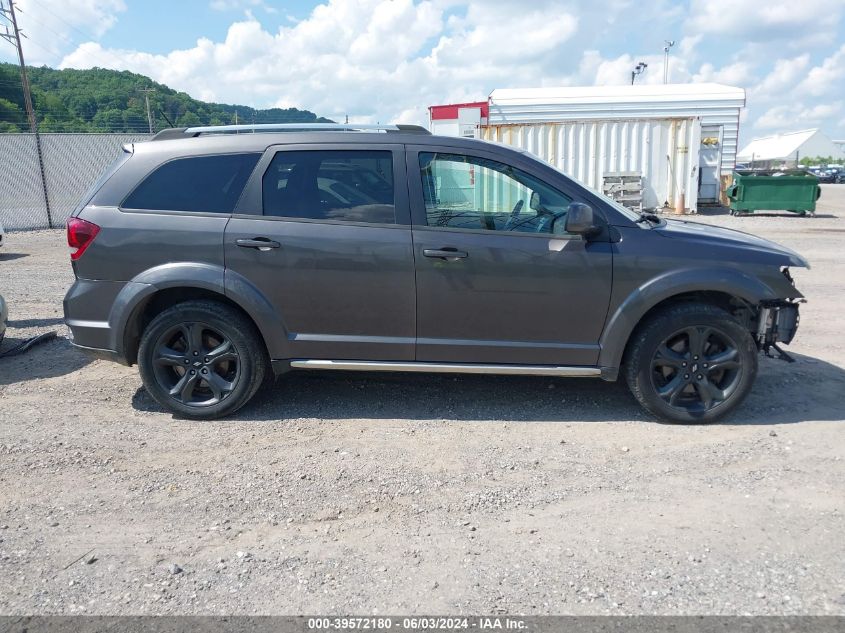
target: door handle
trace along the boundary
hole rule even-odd
[[[236,245],[240,247],[257,249],[261,251],[267,251],[271,249],[275,249],[281,246],[279,242],[262,237],[258,237],[253,239],[236,239]]]
[[[451,247],[445,247],[441,249],[424,249],[423,254],[425,257],[436,258],[453,261],[459,259],[466,258],[468,257],[468,253],[464,251],[460,251]]]

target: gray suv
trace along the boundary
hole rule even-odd
[[[67,229],[75,280],[64,301],[65,315],[75,346],[139,369],[146,389],[161,405],[184,417],[215,418],[237,411],[273,376],[297,369],[478,373],[594,377],[614,382],[622,373],[637,400],[656,417],[677,422],[713,421],[735,408],[749,392],[758,370],[757,354],[790,343],[797,329],[799,293],[788,268],[809,266],[801,256],[777,244],[743,233],[628,211],[527,153],[477,140],[433,136],[417,126],[233,126],[165,130],[148,142],[130,144],[72,214]]]

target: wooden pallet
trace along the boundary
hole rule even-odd
[[[638,172],[606,172],[603,177],[602,192],[607,196],[629,208],[635,211],[641,211],[643,207],[642,198],[642,175]]]

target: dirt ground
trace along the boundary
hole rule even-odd
[[[291,374],[231,419],[217,422],[184,421],[163,412],[142,389],[137,369],[87,360],[67,342],[60,301],[72,278],[63,231],[11,233],[0,257],[0,290],[10,305],[10,327],[3,350],[41,331],[57,330],[59,338],[0,363],[0,614],[254,614],[335,613],[716,614],[845,614],[845,336],[845,186],[825,185],[817,218],[778,215],[734,218],[719,210],[701,214],[695,220],[753,232],[787,245],[807,256],[814,268],[794,271],[798,287],[807,295],[798,336],[789,350],[799,361],[793,365],[763,358],[755,391],[725,424],[683,427],[660,424],[645,416],[622,385],[581,379],[332,373]]]

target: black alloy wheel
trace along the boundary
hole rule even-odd
[[[207,407],[221,402],[231,394],[240,377],[240,358],[237,350],[229,338],[206,323],[198,322],[185,322],[173,326],[158,338],[154,352],[155,376],[160,385],[173,398],[182,404],[197,407]]]
[[[724,416],[736,408],[749,393],[757,374],[758,364],[758,349],[751,332],[730,313],[719,307],[704,303],[684,302],[668,306],[656,312],[639,325],[629,341],[624,360],[624,374],[632,393],[643,407],[657,417],[670,422],[692,423],[711,422]]]
[[[735,343],[723,332],[710,326],[691,326],[678,331],[663,340],[654,352],[652,359],[652,382],[658,396],[670,406],[692,413],[704,414],[724,402],[733,394],[740,382],[742,375],[740,355]]]
[[[263,384],[268,383],[273,376],[267,350],[262,336],[248,316],[233,306],[213,300],[192,300],[171,306],[158,314],[143,330],[138,355],[140,373],[147,391],[159,404],[182,417],[198,419],[214,419],[230,414],[248,402]]]

